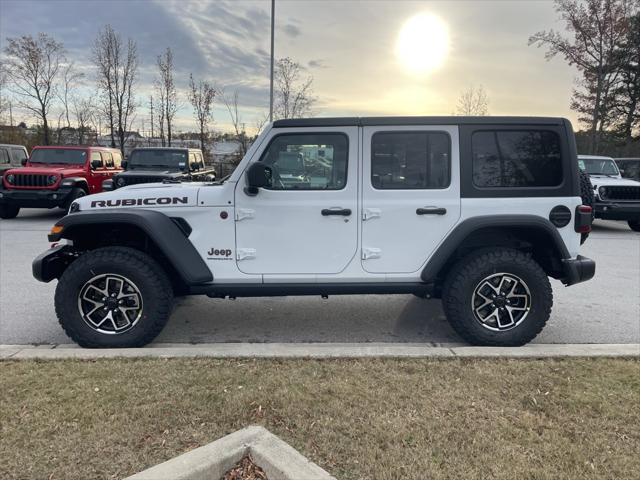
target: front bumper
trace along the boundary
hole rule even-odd
[[[579,255],[574,259],[564,259],[562,262],[564,275],[561,281],[567,286],[572,285],[589,280],[594,277],[596,264],[592,259]]]
[[[32,274],[36,280],[47,283],[56,278],[59,278],[70,263],[77,258],[77,254],[70,245],[56,245],[38,256],[32,263]]]
[[[0,188],[0,204],[4,204],[24,208],[46,208],[65,207],[73,188],[62,187],[55,190],[8,189]]]
[[[595,218],[609,220],[640,220],[640,202],[626,202],[604,201],[598,200],[594,203],[595,213]]]

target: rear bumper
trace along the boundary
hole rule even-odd
[[[566,286],[572,285],[589,280],[594,277],[596,264],[592,259],[579,255],[574,259],[566,259],[562,261],[564,274],[562,281]]]
[[[68,198],[72,191],[72,188],[59,188],[55,190],[32,190],[8,189],[0,188],[0,204],[4,204],[24,208],[47,208],[62,207],[66,206]]]
[[[600,219],[613,220],[640,220],[640,202],[626,202],[604,201],[597,201],[594,203],[595,211],[595,217]]]

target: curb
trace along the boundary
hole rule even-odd
[[[457,344],[387,343],[218,343],[214,344],[152,344],[145,348],[115,349],[84,349],[72,344],[50,345],[0,345],[0,359],[47,359],[51,360],[66,359],[135,358],[147,357],[158,358],[200,357],[223,358],[366,358],[373,357],[384,358],[459,357],[488,358],[503,357],[526,358],[577,357],[640,357],[640,344],[532,344],[519,347],[476,347]]]
[[[276,480],[336,480],[327,472],[309,460],[288,444],[261,426],[250,426],[219,439],[213,442],[185,453],[127,478],[124,480],[200,480],[221,478],[230,468],[246,454],[251,454],[257,465],[265,470],[267,478]]]

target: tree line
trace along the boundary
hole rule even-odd
[[[46,145],[61,143],[65,131],[75,129],[81,144],[87,141],[89,133],[102,130],[102,121],[106,126],[112,147],[119,146],[122,151],[143,104],[139,93],[140,59],[136,41],[130,38],[125,39],[110,25],[106,25],[98,33],[92,45],[90,59],[94,71],[90,78],[71,61],[63,44],[46,33],[8,38],[0,71],[0,117],[13,105],[4,94],[5,90],[11,92],[16,105],[35,118],[41,127],[42,135],[41,141]],[[228,93],[209,79],[196,77],[190,72],[184,93],[178,86],[173,50],[168,46],[155,60],[156,71],[152,90],[148,96],[148,119],[152,137],[160,139],[163,146],[171,146],[176,137],[176,115],[188,103],[193,112],[193,118],[201,148],[205,151],[213,122],[214,103],[217,99],[226,107],[233,130],[233,138],[240,144],[241,155],[246,152],[251,139],[240,113],[238,90]],[[274,95],[274,118],[294,118],[312,115],[317,100],[313,93],[313,77],[306,74],[301,64],[289,58],[283,58],[276,61]],[[94,80],[95,95],[82,95],[88,80]],[[267,111],[253,126],[260,131],[269,116]]]

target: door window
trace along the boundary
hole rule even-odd
[[[9,164],[9,158],[8,151],[4,149],[0,149],[0,164]]]
[[[113,164],[115,168],[121,168],[122,156],[120,152],[116,152],[114,153],[113,154]]]
[[[477,131],[472,135],[473,183],[478,187],[551,187],[560,185],[563,179],[561,155],[561,145],[559,135],[552,131],[535,130],[523,131],[499,131]]]
[[[13,163],[11,164],[17,165],[21,165],[22,161],[27,159],[27,157],[26,152],[22,149],[12,149],[11,151]]]
[[[265,188],[275,190],[339,190],[345,187],[347,179],[348,149],[348,139],[346,135],[339,133],[319,133],[315,134],[283,134],[275,136],[259,160],[272,167],[271,185]]]
[[[447,188],[450,183],[450,159],[451,143],[448,134],[441,132],[378,132],[373,135],[371,153],[371,178],[372,186],[376,189],[440,189]]]
[[[103,152],[101,153],[104,164],[107,168],[114,168],[114,165],[113,156],[111,152]]]

